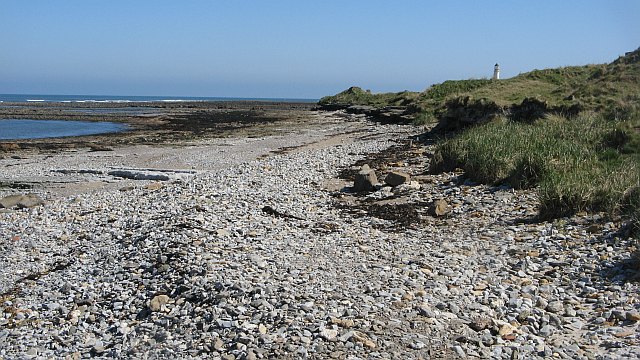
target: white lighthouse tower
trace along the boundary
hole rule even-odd
[[[493,80],[499,80],[500,76],[500,68],[498,63],[496,63],[494,67]]]

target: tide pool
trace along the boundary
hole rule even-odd
[[[37,120],[15,119],[0,119],[0,140],[33,139],[91,135],[118,132],[126,130],[128,126],[124,124],[109,122],[72,121],[50,120]]]

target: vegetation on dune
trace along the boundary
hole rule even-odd
[[[376,94],[356,88],[322,99],[320,105],[365,105],[381,108],[387,106],[406,106],[414,115],[416,123],[438,122],[436,129],[443,131],[455,131],[437,145],[432,165],[433,172],[462,168],[470,178],[485,183],[505,183],[517,188],[537,188],[540,201],[540,215],[544,218],[563,216],[582,211],[604,211],[610,213],[625,213],[640,228],[640,48],[608,64],[563,67],[555,69],[534,70],[506,80],[479,79],[448,81],[434,85],[422,92],[409,92]]]
[[[417,93],[413,92],[405,91],[397,93],[382,93],[376,94],[372,93],[368,90],[364,90],[358,87],[350,87],[350,88],[340,93],[333,96],[326,96],[319,100],[318,104],[324,106],[336,105],[339,106],[356,105],[371,106],[381,108],[387,106],[406,106],[411,104],[417,96]]]
[[[467,177],[480,182],[492,184],[505,183],[516,188],[537,187],[540,201],[540,215],[544,218],[563,216],[582,211],[601,211],[614,212],[627,209],[625,195],[640,184],[640,158],[639,135],[634,133],[631,123],[606,120],[600,115],[585,114],[571,120],[558,116],[550,116],[532,124],[502,121],[472,128],[440,144],[437,149],[432,164],[432,171],[447,171],[462,167]]]

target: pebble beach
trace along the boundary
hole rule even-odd
[[[534,221],[537,209],[536,191],[470,183],[459,173],[428,174],[428,160],[434,146],[423,142],[425,129],[406,125],[384,125],[367,121],[363,116],[309,110],[307,125],[264,136],[197,140],[177,146],[125,145],[104,153],[81,150],[0,158],[1,180],[45,184],[33,190],[45,204],[21,209],[0,209],[0,359],[70,358],[351,359],[543,359],[608,359],[640,357],[638,267],[631,262],[634,243],[625,236],[625,224],[594,213],[547,221]],[[346,169],[357,171],[369,158],[394,146],[405,148],[404,157],[373,168],[381,182],[372,193],[354,194],[351,181],[338,175]],[[412,183],[385,187],[384,174],[395,169],[412,175]],[[433,214],[428,207],[437,200],[445,200],[445,214]],[[0,197],[26,193],[19,189],[2,189]],[[412,224],[401,221],[411,214]]]

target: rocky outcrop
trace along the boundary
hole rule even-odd
[[[364,105],[338,104],[322,104],[318,107],[322,110],[329,111],[343,110],[350,114],[359,114],[364,115],[371,120],[386,124],[391,123],[409,123],[414,120],[415,108],[406,106],[387,106],[380,108],[374,106]]]

